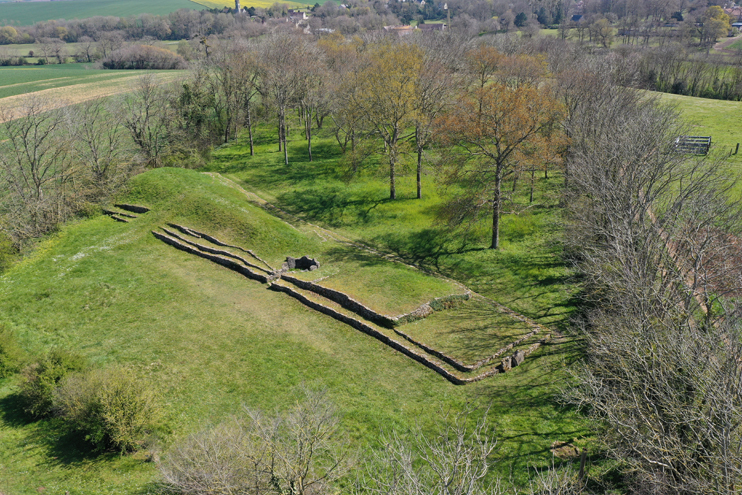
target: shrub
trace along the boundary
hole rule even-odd
[[[17,256],[18,252],[11,238],[5,234],[0,232],[0,273],[1,273],[10,267],[15,257]]]
[[[52,399],[54,391],[63,379],[72,372],[82,371],[86,366],[85,360],[81,356],[65,351],[56,349],[50,352],[37,362],[25,368],[22,373],[23,377],[20,393],[24,403],[24,411],[35,418],[45,417],[51,414],[53,403]]]
[[[155,394],[150,385],[135,375],[130,369],[119,367],[69,375],[54,392],[54,409],[74,429],[85,435],[85,439],[94,445],[99,450],[112,449],[124,452],[136,450],[143,442],[144,438],[154,425],[160,413]]]
[[[185,495],[198,494],[227,495],[237,493],[291,493],[295,495],[308,495],[316,493],[336,493],[330,486],[349,470],[350,462],[344,447],[337,437],[339,419],[325,391],[316,391],[305,388],[301,391],[304,396],[291,410],[277,417],[267,417],[256,411],[247,410],[244,417],[236,418],[192,436],[175,445],[166,459],[159,467],[166,486],[172,492]]]
[[[103,67],[109,69],[183,69],[187,68],[187,64],[184,58],[177,54],[169,50],[147,45],[130,45],[114,51],[107,57],[101,61]]]
[[[0,325],[0,378],[4,378],[18,372],[24,359],[24,352],[18,344],[13,332]]]

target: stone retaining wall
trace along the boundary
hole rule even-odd
[[[129,220],[126,219],[117,215],[110,215],[111,218],[119,222],[125,223],[129,223]]]
[[[163,229],[168,235],[152,231],[154,237],[178,249],[214,262],[254,280],[270,284],[269,289],[285,293],[311,308],[346,324],[374,338],[434,371],[453,384],[460,385],[476,382],[499,373],[505,372],[522,363],[524,359],[538,348],[549,336],[533,344],[524,351],[518,351],[512,356],[505,357],[500,365],[486,372],[472,377],[462,378],[443,368],[441,364],[387,336],[367,324],[314,301],[287,286],[273,283],[276,273],[271,273],[267,276],[250,270],[249,266],[265,272],[266,270],[251,264],[240,257],[230,253],[205,246],[189,241],[170,231]],[[358,314],[371,321],[378,317],[393,326],[395,322],[406,315],[397,318],[380,315],[340,292],[284,275],[283,278],[301,288],[304,284],[308,290],[337,303],[346,309],[358,313],[355,309],[348,308],[335,297],[352,306],[354,302],[361,311],[368,311],[369,318],[363,314]],[[499,350],[493,355],[469,366],[426,345],[416,341],[401,331],[394,329],[395,332],[427,353],[442,360],[459,371],[466,372],[474,371],[490,363],[498,356],[534,335],[538,329]],[[449,300],[468,299],[469,294],[448,296]],[[187,228],[169,224],[190,235]],[[427,309],[421,311],[422,306],[415,311],[426,315]],[[234,259],[240,260],[248,266],[239,264]],[[432,304],[425,304],[429,309],[433,311]],[[440,298],[433,301],[444,301],[448,298]],[[322,292],[333,295],[330,298]]]
[[[250,255],[258,261],[262,263],[271,271],[276,271],[272,266],[262,259],[251,250],[243,248],[239,246],[227,244],[214,237],[204,233],[182,226],[170,222],[168,225],[179,230],[184,233],[191,236],[204,239],[217,245],[240,250]]]
[[[456,294],[434,299],[431,303],[426,303],[410,313],[394,317],[381,314],[369,308],[342,292],[332,289],[282,273],[279,277],[289,282],[301,289],[310,291],[322,296],[334,302],[368,320],[390,329],[400,325],[425,318],[434,312],[433,305],[440,305],[441,308],[446,302],[457,300],[469,300],[469,294]]]
[[[457,370],[463,372],[472,372],[492,362],[504,353],[528,339],[538,332],[538,329],[530,332],[515,342],[511,343],[500,349],[492,355],[482,359],[471,365],[467,365],[462,362],[435,349],[423,343],[416,340],[407,334],[395,328],[394,332],[402,337],[406,340],[430,354],[440,359]]]
[[[209,260],[242,274],[247,277],[267,284],[269,280],[267,276],[254,272],[246,266],[242,265],[231,259],[221,256],[200,251],[200,250],[178,240],[155,231],[151,231],[154,237],[176,248],[186,252]]]
[[[368,325],[360,321],[345,315],[333,309],[311,300],[287,286],[276,284],[271,284],[268,289],[286,293],[311,308],[346,324],[376,339],[436,372],[452,383],[458,385],[479,381],[485,378],[500,373],[499,369],[496,368],[480,375],[468,378],[461,378],[453,374],[445,369],[438,363],[392,339]]]
[[[391,328],[395,325],[393,318],[376,312],[342,292],[327,288],[314,283],[302,280],[286,274],[281,274],[281,279],[285,280],[300,288],[320,295],[334,302],[368,320],[378,324],[387,328]]]
[[[138,205],[124,204],[114,204],[115,207],[128,211],[141,214],[146,213],[150,211],[150,209],[146,207]]]
[[[125,217],[133,219],[138,218],[137,215],[126,213],[120,211],[116,211],[103,208],[102,212],[107,215],[112,216],[116,215],[121,217]]]
[[[165,228],[161,229],[168,235],[201,251],[222,256],[225,256],[239,261],[243,263],[247,266],[268,274],[269,278],[273,278],[271,272],[250,262],[239,256],[229,252],[213,248],[188,240],[173,232]]]

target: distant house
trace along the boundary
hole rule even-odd
[[[576,14],[571,17],[571,21],[576,23],[581,21],[583,17],[583,15],[581,14]]]
[[[728,15],[729,15],[732,20],[742,21],[742,7],[734,7],[732,8],[728,8],[724,9],[724,12]]]
[[[408,36],[414,32],[415,28],[412,26],[384,26],[384,29],[388,32],[396,34],[400,37]]]
[[[438,23],[434,24],[421,24],[416,27],[421,30],[426,32],[433,31],[441,31],[446,29],[446,25],[441,23]]]
[[[308,18],[306,12],[297,10],[289,9],[288,12],[288,18],[295,22],[298,21],[306,20]]]

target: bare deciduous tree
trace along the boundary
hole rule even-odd
[[[174,447],[159,469],[167,485],[178,493],[199,495],[205,493],[220,495],[269,493],[299,495],[327,493],[332,483],[347,472],[349,465],[345,450],[336,438],[338,417],[325,392],[302,389],[303,398],[285,414],[269,417],[254,410],[247,410],[245,415],[190,437]]]
[[[72,145],[78,164],[83,165],[87,173],[82,175],[81,179],[88,181],[93,190],[85,191],[89,199],[95,200],[107,197],[125,182],[128,174],[126,170],[127,162],[130,158],[127,144],[124,139],[124,130],[120,125],[120,121],[115,109],[102,100],[94,100],[72,107],[68,115],[70,134],[74,139]]]
[[[0,119],[5,139],[0,142],[0,175],[5,193],[0,195],[4,199],[5,221],[10,225],[11,235],[17,242],[46,233],[59,222],[65,219],[69,212],[69,202],[74,195],[71,186],[71,156],[69,152],[69,137],[61,131],[65,121],[63,112],[56,108],[54,102],[36,95],[26,97],[16,111],[0,110]]]
[[[471,426],[473,410],[467,409],[460,413],[444,413],[432,434],[426,433],[419,426],[413,430],[407,440],[395,432],[388,433],[382,440],[384,447],[367,464],[365,471],[356,483],[355,493],[386,495],[491,495],[501,493],[498,480],[487,481],[491,461],[490,457],[497,444],[488,423],[486,413]]]
[[[143,162],[151,166],[158,166],[169,145],[168,140],[168,107],[165,93],[156,80],[155,76],[148,74],[138,78],[132,92],[123,99],[122,106],[124,127],[128,130]]]
[[[571,401],[585,408],[601,427],[602,438],[611,454],[627,465],[638,487],[654,493],[736,493],[742,481],[742,343],[739,315],[733,302],[742,287],[742,275],[738,262],[742,214],[731,197],[732,185],[727,171],[712,160],[678,154],[673,141],[685,132],[674,111],[628,90],[601,85],[601,91],[577,104],[569,122],[571,135],[569,203],[571,226],[567,239],[586,278],[589,296],[596,309],[589,314],[583,334],[587,345],[587,360],[577,375],[579,384],[569,395]]]

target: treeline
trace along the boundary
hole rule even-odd
[[[576,32],[575,37],[580,40],[597,37],[598,43],[614,37],[616,28],[624,43],[648,43],[649,39],[662,39],[671,36],[703,44],[726,35],[730,28],[728,22],[722,24],[715,8],[723,14],[717,3],[707,0],[696,0],[690,3],[674,0],[663,2],[653,0],[587,1],[562,0],[516,1],[494,0],[408,1],[350,0],[340,5],[332,1],[314,5],[309,19],[292,19],[293,24],[300,21],[315,33],[325,30],[334,30],[346,35],[378,30],[386,26],[444,20],[450,15],[452,28],[472,34],[520,29],[530,34],[543,27],[560,28],[563,37],[573,28]],[[288,4],[277,3],[266,9],[252,7],[237,15],[228,9],[199,11],[182,9],[165,16],[146,14],[127,17],[95,17],[79,20],[59,20],[39,22],[32,26],[0,26],[0,44],[25,43],[54,39],[70,42],[111,38],[126,41],[147,39],[158,40],[172,40],[191,39],[196,36],[233,36],[237,32],[258,36],[289,19]]]
[[[673,139],[688,132],[675,111],[648,97],[605,81],[598,66],[576,62],[570,74],[562,74],[563,97],[568,109],[564,128],[571,138],[566,171],[565,201],[569,214],[565,239],[575,265],[584,277],[585,310],[578,326],[585,343],[585,360],[573,373],[577,384],[564,397],[594,419],[599,438],[608,455],[618,460],[633,493],[718,494],[736,492],[742,480],[742,383],[739,293],[742,276],[738,262],[742,220],[735,177],[723,163],[707,157],[689,157],[676,152]]]

